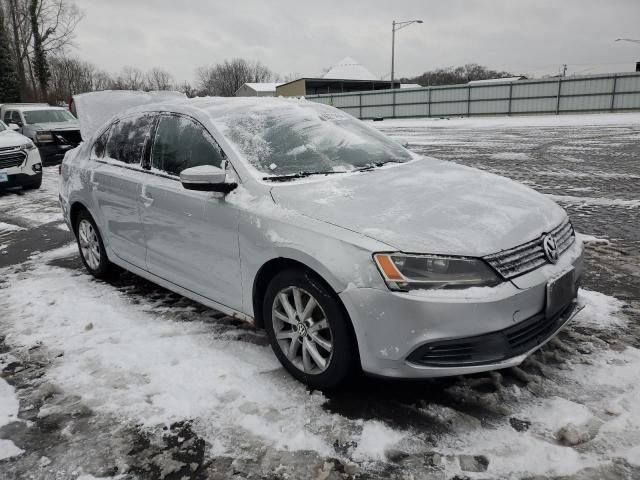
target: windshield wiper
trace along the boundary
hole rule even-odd
[[[354,171],[360,172],[374,170],[372,169],[377,168],[389,163],[404,163],[404,162],[396,160],[388,160],[386,161],[373,163],[359,168]]]
[[[278,181],[287,181],[293,179],[304,178],[313,175],[328,175],[332,174],[345,173],[338,171],[303,171],[291,174],[269,176],[263,177],[263,180]]]

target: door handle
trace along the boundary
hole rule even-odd
[[[144,194],[140,195],[140,198],[145,207],[147,207],[147,208],[151,206],[154,200],[152,197],[147,194]]]

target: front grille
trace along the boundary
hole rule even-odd
[[[8,149],[3,149],[0,152],[0,169],[4,169],[14,167],[21,166],[27,157],[25,152],[19,150],[17,151],[13,148],[14,151],[8,151]]]
[[[543,313],[538,314],[518,324],[503,330],[483,335],[471,337],[436,342],[424,345],[415,350],[406,360],[421,365],[437,367],[471,366],[495,363],[529,352],[553,336],[568,320],[576,307],[576,303],[572,301],[555,316],[547,319]]]
[[[510,279],[537,269],[548,262],[545,256],[543,248],[543,241],[546,234],[536,239],[519,246],[484,257],[484,259],[506,279]],[[575,233],[569,220],[567,219],[549,233],[555,238],[558,250],[558,256],[563,253],[575,242]]]
[[[55,139],[57,144],[64,145],[70,145],[77,146],[81,141],[81,136],[79,130],[75,130],[57,131],[53,130],[52,133]]]

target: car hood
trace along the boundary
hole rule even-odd
[[[29,124],[29,126],[37,130],[46,131],[56,131],[75,130],[79,130],[79,123],[76,121],[67,121],[63,122],[57,122],[37,123]]]
[[[21,145],[31,141],[28,138],[16,132],[9,129],[7,129],[0,132],[0,148],[7,147],[12,147]]]
[[[503,177],[449,162],[424,157],[401,165],[387,166],[371,171],[330,176],[320,181],[310,179],[274,186],[270,192],[276,202],[307,216],[351,230],[378,240],[399,251],[470,256],[483,256],[516,246],[535,238],[557,226],[566,216],[566,212],[550,199],[528,187]]]

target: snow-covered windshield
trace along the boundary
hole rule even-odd
[[[74,121],[75,119],[72,114],[65,110],[51,109],[45,110],[30,110],[22,112],[26,123],[31,124],[57,122],[63,122]]]
[[[254,102],[217,112],[215,107],[210,113],[214,122],[225,136],[239,151],[251,165],[268,176],[284,176],[305,173],[348,171],[393,162],[405,162],[411,160],[411,154],[400,145],[352,116],[328,106],[306,101],[289,101],[281,99],[264,99],[264,102]]]

